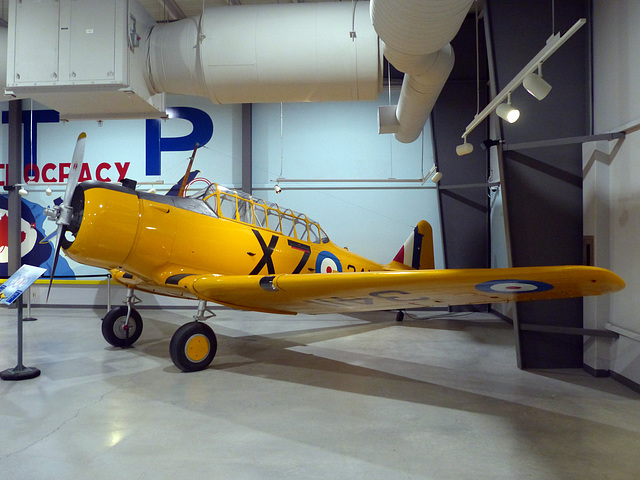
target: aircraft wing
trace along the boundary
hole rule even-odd
[[[498,269],[457,269],[335,273],[329,274],[285,274],[266,276],[189,275],[180,280],[179,284],[200,298],[236,308],[276,313],[338,313],[418,308],[564,298],[603,294],[620,290],[625,286],[624,281],[614,273],[597,267],[575,266],[553,266]]]

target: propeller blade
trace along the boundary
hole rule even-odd
[[[61,247],[61,238],[67,228],[63,225],[59,225],[57,231],[56,239],[55,243],[56,247],[53,264],[50,276],[50,280],[47,292],[46,302],[47,304],[52,286],[54,276],[57,265]]]
[[[55,253],[46,300],[48,302],[49,297],[61,249],[61,240],[66,231],[67,227],[71,222],[73,211],[71,207],[71,203],[75,189],[79,181],[83,162],[86,139],[86,133],[82,132],[78,137],[74,151],[67,185],[62,203],[58,207],[58,216],[56,220],[58,226],[56,234],[55,249]]]
[[[86,139],[86,133],[82,132],[78,137],[72,159],[68,181],[63,200],[63,205],[69,206],[71,202],[74,192],[79,180],[83,162]]]

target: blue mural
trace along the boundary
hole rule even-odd
[[[21,231],[22,253],[22,263],[45,268],[44,277],[50,276],[55,251],[52,242],[45,240],[45,230],[44,223],[46,219],[43,206],[22,198],[22,227]],[[8,277],[8,265],[7,261],[8,255],[7,235],[8,231],[8,195],[0,195],[0,277]],[[74,273],[66,259],[60,256],[56,270],[56,276],[74,278]]]

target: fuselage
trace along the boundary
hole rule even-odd
[[[214,184],[196,197],[175,197],[140,192],[127,187],[97,182],[85,182],[78,185],[73,197],[74,221],[70,228],[75,237],[72,241],[67,240],[63,245],[68,256],[77,262],[112,270],[116,279],[123,283],[156,293],[185,296],[184,292],[173,287],[184,275],[199,274],[238,275],[258,275],[287,273],[300,274],[386,270],[385,266],[366,259],[334,244],[316,222],[303,215]]]

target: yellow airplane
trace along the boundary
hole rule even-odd
[[[135,343],[142,331],[142,318],[133,307],[137,300],[134,290],[200,300],[195,320],[179,328],[171,339],[170,352],[174,364],[184,372],[206,369],[216,355],[217,341],[213,330],[203,322],[207,317],[206,301],[239,309],[284,314],[342,313],[480,304],[576,297],[613,292],[624,288],[624,280],[608,270],[583,266],[528,267],[524,268],[434,270],[432,229],[426,221],[420,222],[392,261],[383,266],[333,244],[318,223],[304,215],[215,184],[190,197],[166,196],[135,191],[135,181],[124,181],[121,186],[93,181],[77,183],[86,137],[81,133],[74,153],[72,171],[62,205],[47,210],[48,216],[59,224],[55,266],[61,245],[69,257],[80,263],[108,269],[115,280],[128,288],[126,305],[112,309],[103,319],[102,330],[104,338],[114,346],[124,347]]]

